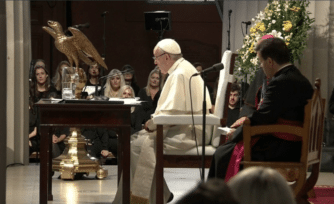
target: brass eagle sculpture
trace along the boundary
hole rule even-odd
[[[43,25],[43,29],[52,36],[55,40],[55,45],[58,50],[67,56],[67,57],[72,68],[74,61],[77,73],[79,66],[79,60],[81,60],[85,63],[89,65],[93,65],[97,63],[106,69],[108,69],[104,61],[99,54],[93,45],[85,35],[79,30],[70,26],[68,29],[74,36],[66,36],[61,25],[55,21],[47,21],[49,27]],[[91,57],[94,61],[90,60]]]

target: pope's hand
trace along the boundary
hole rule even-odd
[[[154,132],[152,131],[148,128],[149,124],[150,122],[151,124],[151,120],[148,120],[145,124],[144,129],[149,132]]]

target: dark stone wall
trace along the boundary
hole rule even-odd
[[[130,64],[135,68],[137,80],[140,87],[145,87],[149,73],[155,66],[152,59],[154,47],[158,41],[158,34],[153,31],[145,31],[145,25],[144,12],[149,11],[164,10],[171,11],[172,30],[164,33],[163,38],[174,38],[180,45],[185,58],[191,62],[201,62],[205,68],[221,61],[222,29],[222,23],[215,4],[150,4],[145,1],[72,1],[71,6],[71,17],[72,25],[83,24],[89,22],[91,26],[83,31],[99,52],[101,55],[104,51],[102,36],[103,38],[103,17],[100,15],[105,11],[109,12],[106,16],[106,63],[109,69],[106,73],[115,68],[121,69],[123,65]],[[49,64],[51,60],[50,49],[53,52],[51,72],[54,73],[58,63],[67,58],[53,47],[53,39],[50,45],[50,38],[47,33],[41,30],[41,26],[46,25],[47,20],[55,20],[60,22],[66,29],[66,3],[58,0],[53,6],[49,3],[36,1],[31,3],[32,7],[31,13],[32,19],[42,19],[35,22],[32,26],[32,32],[37,34],[32,36],[33,58],[44,58]],[[210,84],[214,83],[216,75],[209,77]],[[85,64],[82,68],[86,69]]]

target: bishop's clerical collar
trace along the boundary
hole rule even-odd
[[[168,75],[169,74],[173,73],[178,66],[178,65],[185,59],[181,57],[181,58],[176,61],[168,71]]]
[[[278,71],[273,75],[276,76],[283,70],[283,69],[288,67],[292,65],[293,64],[289,63],[285,65],[278,69]]]

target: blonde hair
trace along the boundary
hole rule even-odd
[[[287,181],[281,176],[279,172],[275,170],[270,168],[258,167],[250,167],[240,172],[227,183],[234,194],[239,200],[240,204],[254,204],[252,203],[261,204],[296,204],[293,194],[292,190],[287,183]]]
[[[112,77],[108,78],[108,79],[105,86],[106,87],[105,89],[104,96],[106,96],[110,98],[113,97],[121,97],[121,94],[120,89],[125,85],[125,81],[121,71],[117,69],[112,69],[114,70],[111,70],[109,74],[108,75],[108,76],[112,76],[117,75],[119,76],[121,80],[120,84],[120,88],[118,92],[117,96],[112,96],[110,93],[110,92],[112,89],[111,84],[110,86],[110,81]]]
[[[67,67],[70,67],[70,63],[67,61],[61,61],[58,66],[56,70],[56,73],[52,80],[52,82],[57,90],[58,91],[60,91],[62,87],[62,73],[60,73],[60,70],[61,66],[65,64],[69,66]]]
[[[151,96],[150,91],[150,82],[151,76],[155,73],[159,75],[159,81],[161,80],[160,77],[160,72],[158,67],[157,66],[150,72],[147,82],[147,87],[146,85],[145,89],[147,96]],[[160,88],[160,83],[159,85],[159,90]]]
[[[123,95],[122,97],[124,91],[128,89],[130,89],[132,93],[132,96],[130,97],[134,98],[135,97],[135,93],[133,89],[130,85],[126,85],[122,86],[120,90],[121,96],[123,99]]]

